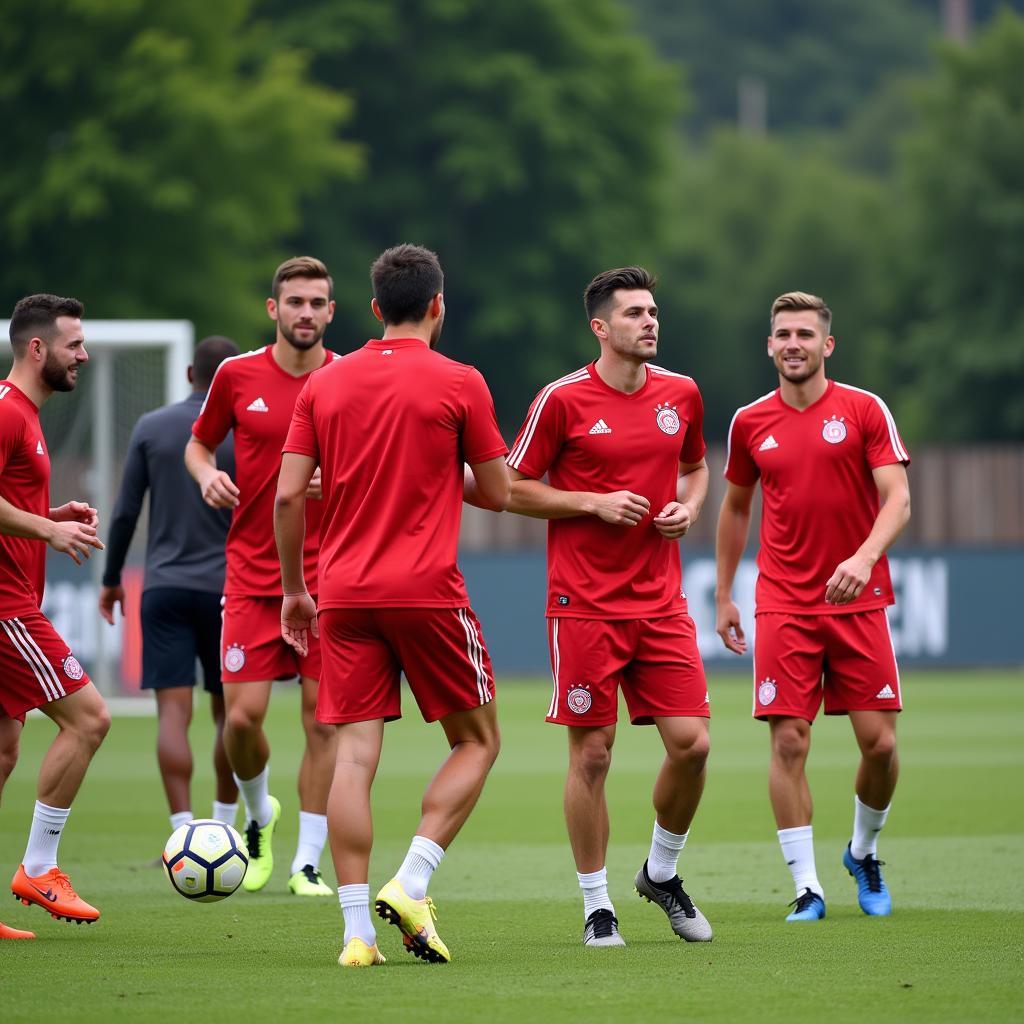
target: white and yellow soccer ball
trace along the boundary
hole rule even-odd
[[[230,896],[240,885],[249,863],[243,839],[234,828],[217,820],[197,819],[184,824],[174,831],[166,843],[162,859],[173,888],[188,900],[204,903],[215,902]]]

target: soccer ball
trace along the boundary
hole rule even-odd
[[[217,820],[199,819],[188,822],[174,831],[168,840],[163,853],[163,862],[172,885],[176,891],[189,900],[205,903],[219,901],[232,894],[241,883],[248,865],[248,859],[242,838],[234,828]]]

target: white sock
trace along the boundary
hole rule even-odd
[[[432,874],[440,864],[446,851],[437,844],[424,836],[414,835],[407,855],[395,876],[411,899],[421,899],[425,897]]]
[[[584,921],[597,909],[609,909],[614,915],[614,907],[608,894],[607,875],[607,867],[603,867],[597,871],[589,873],[577,873],[579,884],[584,896]]]
[[[172,813],[170,816],[170,821],[172,832],[176,830],[183,825],[193,820],[192,812],[188,810],[186,811]]]
[[[779,830],[777,833],[784,858],[791,872],[798,897],[807,887],[824,899],[824,893],[816,873],[813,846],[813,832],[812,825]]]
[[[269,762],[258,775],[248,780],[243,780],[234,774],[235,780],[245,803],[247,820],[255,820],[260,828],[266,826],[271,820],[273,813],[269,800]]]
[[[861,860],[869,854],[876,856],[878,835],[886,821],[891,805],[881,810],[874,809],[866,805],[855,795],[855,808],[853,832],[850,847],[851,854],[855,860]]]
[[[237,816],[238,802],[224,803],[213,800],[212,818],[233,827]]]
[[[30,877],[37,877],[57,866],[57,851],[60,838],[70,812],[70,808],[56,808],[36,801],[27,845],[23,861],[25,872]]]
[[[326,815],[299,811],[299,831],[297,849],[290,869],[293,875],[307,865],[311,865],[315,870],[319,870],[320,858],[327,839],[328,828]]]
[[[368,884],[354,884],[338,887],[339,902],[345,923],[344,940],[346,944],[352,937],[357,937],[370,946],[375,945],[376,935],[371,919],[369,908],[369,888]]]
[[[647,873],[652,882],[665,882],[676,876],[678,858],[687,841],[688,832],[680,835],[672,833],[663,828],[655,820],[650,851],[647,861]]]

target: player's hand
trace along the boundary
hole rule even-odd
[[[310,480],[305,493],[306,499],[315,500],[322,500],[323,495],[322,486],[322,475],[319,465],[315,470]]]
[[[636,526],[650,511],[650,502],[646,498],[628,491],[618,491],[610,493],[594,495],[593,513],[605,522],[615,525]]]
[[[694,521],[689,506],[676,502],[669,502],[653,520],[656,529],[667,539],[673,540],[678,539],[685,535]]]
[[[100,615],[109,625],[114,625],[114,607],[119,605],[122,618],[125,614],[125,591],[121,584],[114,586],[101,586],[98,604]]]
[[[79,565],[89,558],[93,549],[104,550],[105,546],[98,538],[95,527],[76,521],[66,521],[64,522],[53,522],[51,533],[47,540],[48,544],[56,551],[66,554]]]
[[[830,604],[843,605],[852,602],[863,590],[869,581],[873,566],[866,557],[855,555],[839,564],[826,584],[825,601]]]
[[[78,522],[95,528],[98,527],[98,511],[85,502],[71,501],[59,507],[51,509],[49,518],[56,522]]]
[[[236,508],[239,503],[239,490],[228,474],[221,470],[213,470],[205,478],[201,486],[202,497],[207,504],[214,508]]]
[[[747,644],[740,620],[740,613],[736,604],[732,601],[718,603],[716,611],[716,631],[727,649],[739,655],[745,654],[747,648]]]
[[[285,595],[282,600],[281,621],[281,631],[284,641],[302,656],[308,655],[308,639],[310,635],[315,638],[319,638],[316,607],[315,603],[308,593]]]

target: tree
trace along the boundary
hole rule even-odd
[[[350,110],[346,98],[308,81],[306,59],[294,49],[259,50],[247,25],[250,0],[179,0],[173,5],[141,0],[8,0],[0,43],[0,92],[11,115],[4,120],[6,153],[0,164],[0,225],[7,253],[0,275],[0,292],[9,309],[19,295],[44,290],[80,296],[92,317],[174,316],[194,319],[201,332],[233,333],[243,342],[267,323],[261,307],[284,234],[297,228],[301,200],[331,180],[350,180],[360,167],[358,149],[336,137]]]

